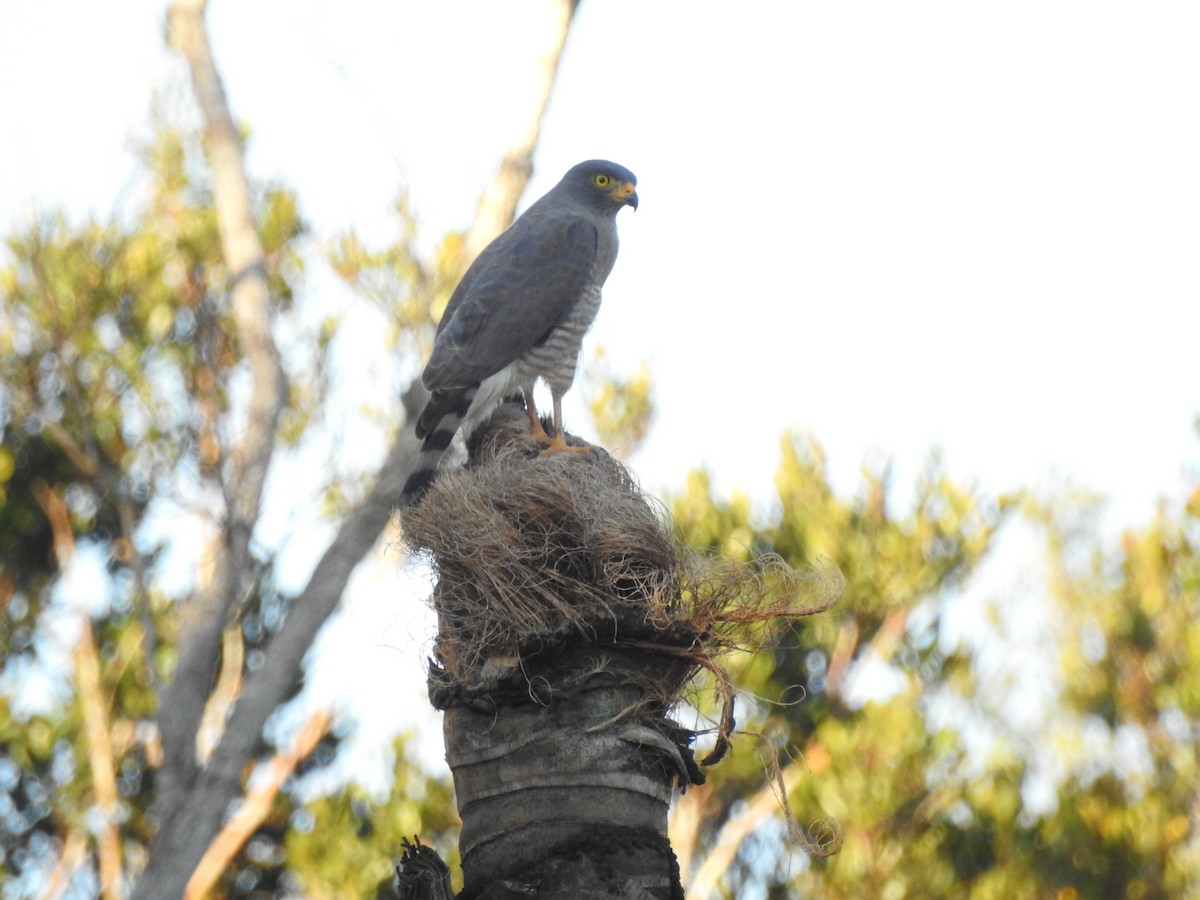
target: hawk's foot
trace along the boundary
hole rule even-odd
[[[570,452],[582,454],[588,453],[590,448],[586,446],[571,446],[567,444],[562,434],[558,433],[550,441],[548,445],[541,451],[540,455],[545,456],[560,452]]]
[[[542,425],[540,421],[534,419],[531,427],[530,434],[533,440],[547,448],[553,443],[553,441]]]

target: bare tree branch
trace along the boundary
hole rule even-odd
[[[275,442],[275,430],[285,397],[285,379],[271,331],[271,313],[264,253],[255,225],[241,143],[210,48],[204,23],[205,0],[174,0],[168,12],[171,43],[187,60],[204,122],[205,149],[212,173],[214,200],[223,255],[231,281],[230,298],[242,354],[249,364],[253,382],[244,432],[233,447],[222,477],[226,509],[223,539],[209,587],[191,601],[181,633],[178,663],[172,682],[162,691],[158,721],[164,749],[164,765],[159,774],[158,814],[165,819],[175,816],[199,768],[194,740],[216,672],[221,635],[233,610],[253,586],[253,561],[248,548]]]
[[[392,515],[421,446],[411,429],[402,429],[383,467],[379,483],[343,523],[333,541],[320,560],[307,586],[293,602],[287,618],[268,648],[264,663],[248,677],[241,697],[236,702],[222,738],[206,768],[199,773],[186,804],[174,818],[163,821],[152,848],[150,863],[135,891],[134,898],[154,898],[178,896],[221,825],[228,808],[241,792],[241,776],[246,763],[253,758],[264,724],[271,713],[294,692],[300,682],[303,659],[317,632],[337,607],[354,568],[373,548]]]
[[[242,804],[210,846],[189,881],[184,894],[184,900],[198,900],[206,895],[215,883],[224,869],[267,816],[274,800],[286,779],[291,776],[298,764],[312,753],[317,744],[328,731],[332,720],[330,712],[324,709],[313,714],[296,736],[288,749],[277,754],[269,763],[263,780],[246,797]]]
[[[121,847],[115,818],[118,798],[112,745],[106,709],[110,708],[102,693],[99,659],[87,611],[79,608],[80,634],[73,652],[74,672],[86,734],[95,805],[101,816],[96,838],[101,894],[107,900],[118,900],[121,896]],[[60,569],[64,574],[73,561],[75,548],[68,510],[62,496],[45,484],[35,485],[34,493],[51,526],[54,551]]]
[[[233,282],[232,295],[239,338],[255,379],[247,431],[232,452],[225,476],[227,512],[225,544],[217,551],[212,583],[193,601],[194,617],[185,627],[174,683],[163,693],[159,719],[166,761],[160,776],[159,831],[152,846],[149,863],[134,892],[134,899],[180,896],[242,790],[242,773],[255,755],[267,717],[300,685],[304,657],[319,630],[337,607],[355,566],[373,549],[396,508],[421,446],[410,429],[402,429],[381,469],[378,482],[364,501],[345,519],[302,593],[294,599],[281,629],[267,648],[263,664],[247,677],[217,746],[203,769],[196,758],[196,732],[216,671],[222,630],[248,589],[253,588],[249,539],[258,511],[284,388],[277,351],[271,338],[265,262],[253,223],[241,149],[204,29],[205,0],[175,0],[170,8],[171,40],[188,61],[206,125],[206,149],[212,170],[223,250]],[[543,80],[525,134],[507,154],[480,202],[470,239],[484,244],[510,223],[529,178],[543,116],[577,0],[552,0],[559,14],[539,64]]]
[[[224,630],[222,637],[221,664],[215,687],[209,697],[197,731],[196,742],[198,756],[202,762],[207,762],[223,734],[228,713],[240,694],[244,675],[245,646],[241,623],[235,623]]]
[[[468,260],[474,259],[490,241],[509,226],[515,218],[517,206],[533,174],[533,156],[539,141],[542,121],[552,93],[560,61],[579,0],[551,0],[554,15],[547,30],[545,49],[538,55],[537,62],[540,72],[540,90],[533,96],[523,133],[505,155],[479,200],[475,219],[467,234],[465,242]]]
[[[113,749],[111,744],[107,711],[110,707],[101,690],[100,663],[91,625],[86,612],[81,612],[81,633],[73,654],[80,702],[83,713],[96,807],[101,813],[103,822],[97,835],[98,857],[102,896],[108,900],[119,900],[123,895],[121,884],[121,849],[116,820],[118,800]]]
[[[776,785],[772,783],[764,786],[744,805],[741,811],[725,822],[713,843],[713,848],[692,880],[688,881],[686,870],[683,874],[688,896],[698,900],[718,896],[716,889],[721,877],[727,872],[743,843],[764,821],[777,813],[780,808]],[[804,762],[796,759],[782,770],[782,784],[784,797],[794,789],[804,773]]]
[[[676,799],[670,812],[669,835],[679,868],[685,880],[692,867],[692,861],[697,849],[701,833],[701,827],[709,815],[714,792],[710,783],[693,787]]]
[[[249,363],[254,383],[244,435],[233,447],[226,485],[231,530],[243,529],[248,533],[235,535],[244,543],[249,541],[249,531],[257,517],[262,490],[273,450],[275,426],[285,399],[285,379],[271,329],[272,320],[265,255],[255,224],[242,146],[210,48],[203,18],[207,0],[175,0],[169,11],[173,43],[188,61],[196,94],[205,122],[205,147],[213,178],[213,193],[223,256],[229,271],[232,306],[242,353]]]
[[[72,830],[67,833],[57,864],[47,880],[40,895],[40,900],[56,900],[64,896],[74,874],[84,863],[87,855],[87,841],[82,830]]]

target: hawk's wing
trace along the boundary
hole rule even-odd
[[[479,255],[453,293],[439,326],[432,355],[421,379],[430,391],[470,387],[507,366],[542,340],[556,326],[561,323],[593,279],[598,243],[597,226],[588,218],[556,204],[547,204],[545,208],[532,207]]]

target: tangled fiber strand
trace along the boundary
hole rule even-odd
[[[807,572],[798,571],[772,553],[741,565],[710,557],[686,556],[681,564],[679,582],[692,623],[705,637],[705,645],[716,654],[737,649],[756,650],[761,648],[775,632],[792,622],[827,610],[841,598],[846,581],[838,568],[826,560]]]
[[[680,599],[679,558],[673,539],[622,466],[597,447],[586,454],[564,453],[541,457],[528,437],[524,417],[519,414],[499,415],[472,446],[472,466],[440,475],[421,503],[404,515],[405,537],[411,548],[428,553],[439,580],[432,600],[442,623],[438,642],[453,644],[460,666],[480,667],[488,657],[564,644],[613,641],[619,634],[660,638],[664,628],[687,646],[697,639]]]
[[[600,448],[541,456],[520,406],[502,406],[471,440],[468,467],[441,473],[420,504],[404,514],[405,539],[412,550],[428,556],[438,576],[432,602],[439,615],[438,658],[449,680],[469,689],[491,688],[486,668],[497,659],[524,663],[556,649],[604,646],[632,651],[606,660],[606,668],[658,682],[664,707],[678,701],[687,678],[702,668],[713,674],[722,706],[715,747],[704,763],[713,764],[726,753],[734,724],[732,683],[715,660],[729,651],[762,649],[781,625],[826,609],[839,599],[845,580],[831,564],[801,574],[773,555],[740,565],[696,554],[679,543],[665,514],[641,492],[629,471]]]

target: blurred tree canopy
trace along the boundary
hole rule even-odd
[[[810,442],[787,437],[777,478],[778,500],[771,515],[756,517],[745,498],[717,499],[703,474],[693,474],[671,507],[688,541],[700,547],[752,554],[775,552],[800,568],[834,560],[849,582],[840,607],[779,637],[773,651],[746,659],[738,682],[753,712],[745,726],[781,755],[791,804],[798,816],[833,815],[846,832],[840,854],[816,860],[788,848],[774,801],[762,804],[765,754],[744,737],[734,763],[718,767],[710,784],[689,792],[674,813],[672,839],[700,897],[952,897],[1161,898],[1191,896],[1200,890],[1198,739],[1200,732],[1200,484],[1183,503],[1164,502],[1154,523],[1126,531],[1120,548],[1109,548],[1095,531],[1095,505],[1066,494],[1038,500],[1022,495],[990,502],[952,480],[935,456],[915,488],[908,510],[891,512],[887,471],[866,471],[858,494],[846,500],[831,493],[820,449]],[[984,642],[953,639],[946,626],[966,577],[979,565],[1002,527],[1039,528],[1045,543],[1047,578],[1034,589],[1046,616],[1030,621],[1010,597],[996,596],[980,614],[991,618]],[[1044,672],[1040,691],[1024,691],[1027,682],[1002,680],[989,656],[999,653],[1014,666]],[[1053,772],[1050,801],[1035,800],[1031,775],[1039,767]],[[1042,732],[1012,726],[1040,704]]]
[[[370,249],[352,233],[337,237],[324,253],[309,235],[296,198],[280,185],[251,185],[242,162],[243,130],[234,124],[208,43],[203,0],[175,0],[168,9],[168,38],[189,64],[202,128],[157,121],[155,137],[139,151],[146,173],[139,202],[112,219],[79,223],[49,212],[8,236],[0,280],[0,648],[0,869],[7,896],[272,896],[281,891],[316,896],[373,896],[390,883],[401,832],[438,840],[457,820],[446,786],[409,761],[405,741],[374,751],[381,764],[392,758],[391,796],[351,786],[332,768],[352,723],[330,709],[303,710],[299,726],[274,714],[300,691],[306,653],[336,608],[359,561],[379,551],[417,442],[404,428],[399,386],[350,407],[334,361],[347,312],[304,286],[305,268],[315,259],[345,280],[390,328],[385,336],[397,369],[415,370],[445,301],[467,262],[465,247],[508,223],[530,175],[533,150],[575,4],[562,2],[539,65],[546,89],[535,91],[526,134],[504,157],[468,233],[448,235],[427,254],[416,251],[416,225],[402,197],[397,204],[398,237],[391,246]],[[281,560],[289,537],[269,520],[282,509],[283,522],[305,515],[328,520],[333,535],[304,584]],[[347,431],[365,424],[382,454],[346,453]]]
[[[197,574],[184,572],[162,556],[179,539],[170,521],[210,511],[233,394],[244,371],[226,289],[227,278],[196,137],[164,126],[144,153],[150,200],[127,221],[70,223],[61,215],[48,216],[6,239],[11,261],[0,273],[0,595],[4,602],[0,707],[1,872],[12,896],[42,896],[48,886],[80,897],[109,891],[100,872],[86,863],[97,830],[98,768],[114,779],[114,833],[123,869],[143,866],[153,832],[153,770],[162,764],[161,741],[153,726],[157,689],[174,668],[183,612],[179,602]],[[369,896],[390,879],[390,856],[402,833],[439,834],[455,820],[446,786],[402,764],[389,802],[340,798],[301,802],[279,797],[223,880],[230,892],[246,896],[281,883],[309,892]],[[284,443],[297,444],[320,426],[325,357],[338,323],[291,324],[303,339],[287,353],[291,387],[279,426]],[[269,186],[256,194],[256,218],[269,265],[268,283],[280,318],[288,317],[301,267],[295,244],[306,233],[291,193]],[[289,602],[274,584],[275,573],[264,558],[257,594],[249,599],[233,638],[241,656],[252,658],[279,630]],[[96,711],[111,739],[100,753],[84,723]],[[337,740],[329,735],[304,767],[331,762]],[[95,659],[100,681],[88,690],[78,669],[86,656]],[[74,547],[64,555],[54,524],[56,508]],[[326,492],[353,496],[354,488],[331,478]],[[338,850],[337,832],[354,845]]]
[[[698,550],[747,560],[775,553],[800,570],[835,565],[849,585],[837,608],[776,635],[769,649],[738,660],[741,735],[730,758],[678,802],[671,834],[692,897],[1162,898],[1200,895],[1200,481],[1112,547],[1094,530],[1091,502],[1071,496],[987,498],[951,475],[935,455],[910,490],[898,490],[886,468],[867,470],[851,497],[834,491],[818,444],[789,434],[783,438],[774,499],[718,496],[705,472],[685,474],[667,502],[683,539]],[[220,526],[230,454],[250,404],[247,336],[230,296],[247,273],[230,271],[201,135],[163,123],[143,150],[145,199],[112,220],[77,223],[52,212],[8,235],[0,280],[0,867],[5,897],[124,895],[147,865],[161,817],[158,778],[172,756],[156,723],[212,559],[228,550]],[[241,841],[219,860],[215,891],[222,896],[388,896],[392,861],[405,834],[450,844],[456,823],[450,786],[411,759],[410,735],[396,736],[391,792],[377,797],[353,785],[322,795],[305,787],[335,761],[347,724],[316,729],[314,745],[292,753],[289,735],[250,729],[248,750],[230,778],[253,795],[260,771],[278,763],[279,781]],[[296,197],[280,185],[257,185],[250,200],[286,385],[274,434],[280,452],[330,444],[332,354],[343,321],[307,300],[303,274],[313,246]],[[328,265],[387,318],[396,351],[417,359],[467,259],[467,235],[448,234],[425,256],[416,250],[417,224],[400,198],[397,241],[375,249],[351,233],[329,241]],[[246,536],[251,570],[218,630],[220,671],[214,672],[199,753],[215,758],[230,705],[272,664],[271,648],[308,595],[284,590],[271,548]],[[1041,617],[1027,618],[1012,596],[991,597],[983,640],[961,640],[950,625],[967,583],[993,551],[1003,528],[1037,528],[1045,543],[1045,576],[1034,588]],[[635,451],[653,421],[652,372],[618,373],[595,360],[589,402],[605,444]],[[775,756],[790,806],[803,821],[831,815],[846,834],[840,854],[816,860],[790,844],[767,773]],[[347,523],[368,504],[378,474],[334,468],[313,476],[329,521]],[[1045,673],[1038,690],[998,675],[997,653],[1013,667]],[[401,412],[392,399],[368,411],[393,429]],[[299,669],[286,673],[285,699],[299,687]],[[1032,709],[1042,731],[1014,727]]]

